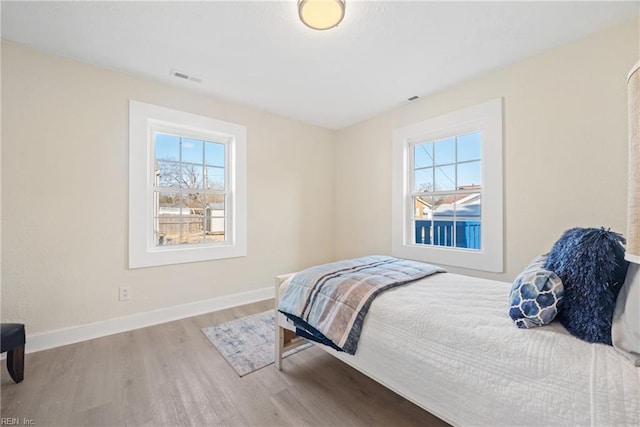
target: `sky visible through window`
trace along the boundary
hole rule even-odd
[[[189,168],[192,174],[196,171],[198,182],[192,182],[185,185],[190,188],[224,189],[225,173],[225,144],[216,142],[199,140],[160,133],[156,133],[154,147],[155,158],[162,168],[169,161],[182,163],[183,172]],[[163,180],[161,186],[186,186]]]
[[[480,132],[461,135],[414,145],[414,186],[413,191],[419,192],[424,191],[447,191],[472,187],[476,188],[482,185],[482,171],[481,150],[482,136]]]
[[[198,164],[206,164],[212,166],[224,167],[225,162],[224,157],[224,144],[215,142],[198,140],[187,138],[182,138],[182,147],[180,145],[180,137],[178,136],[157,133],[155,137],[155,155],[156,159],[174,160],[176,161],[180,160],[180,149],[182,148],[182,162]],[[204,159],[203,156],[203,143],[204,145]]]

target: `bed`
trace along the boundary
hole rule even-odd
[[[518,329],[508,316],[510,283],[501,282],[447,273],[439,273],[381,293],[372,303],[363,325],[357,352],[351,355],[320,345],[324,350],[424,409],[453,425],[591,425],[602,426],[623,425],[640,426],[640,370],[611,346],[586,343],[572,336],[558,322],[536,329]],[[295,335],[293,324],[276,310],[276,368],[283,369],[282,352],[301,343]],[[282,275],[276,279],[276,308],[282,291],[293,275]]]

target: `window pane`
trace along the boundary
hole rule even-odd
[[[482,136],[481,132],[478,132],[460,136],[457,139],[457,161],[460,162],[464,161],[480,159],[482,158],[481,147],[481,142]]]
[[[425,168],[423,169],[418,169],[414,171],[414,191],[420,192],[427,191],[434,191],[433,178],[433,168]]]
[[[225,167],[225,145],[221,143],[205,142],[205,164],[211,166]]]
[[[155,231],[154,233],[156,237],[155,244],[156,246],[175,245],[179,244],[180,217],[178,216],[173,217],[169,216],[162,216],[160,217],[155,217]]]
[[[433,166],[433,143],[425,143],[423,144],[418,144],[414,146],[414,168],[421,168]]]
[[[428,196],[423,196],[417,197],[413,197],[414,225],[414,244],[431,244],[431,226],[433,198]]]
[[[481,223],[478,221],[456,221],[456,247],[461,248],[480,250],[481,246]]]
[[[450,165],[448,166],[440,166],[435,168],[435,180],[434,187],[436,191],[451,190],[455,189],[455,165]]]
[[[224,212],[225,206],[225,196],[222,194],[205,194],[203,196],[204,204],[204,208]],[[224,214],[220,215],[215,216],[224,216]]]
[[[165,214],[168,215],[170,214],[179,216],[181,214],[180,207],[181,207],[180,194],[179,192],[154,192],[154,198],[156,202],[156,216]]]
[[[182,188],[195,189],[203,189],[203,166],[199,165],[188,164],[182,166],[182,176],[181,174],[180,184]]]
[[[225,195],[207,195],[205,207],[205,222],[204,226],[205,236],[205,241],[209,243],[216,242],[221,242],[225,241],[225,226],[226,216]]]
[[[437,220],[434,219],[433,226],[433,245],[438,246],[446,246],[450,247],[453,246],[453,221]]]
[[[414,220],[415,240],[414,244],[431,244],[432,224],[431,220]]]
[[[205,193],[195,192],[188,192],[183,194],[183,204],[188,210],[187,214],[194,215],[203,215],[206,197]]]
[[[460,198],[455,202],[456,218],[456,246],[461,248],[476,249],[481,249],[481,193],[473,193]]]
[[[202,242],[204,235],[203,223],[204,215],[204,202],[205,196],[203,193],[195,192],[188,192],[183,194],[182,199],[185,209],[183,209],[182,214],[181,244],[199,243]]]
[[[207,189],[225,190],[225,169],[221,167],[217,167],[205,166],[206,179],[205,180]]]
[[[455,161],[455,137],[435,141],[434,156],[435,164],[438,165],[454,163]]]
[[[202,165],[204,161],[203,156],[203,141],[186,138],[182,138],[182,162],[193,163],[197,164]]]
[[[159,160],[155,162],[155,170],[154,185],[164,187],[181,187],[181,172],[180,164],[176,162],[171,162]]]
[[[431,219],[432,215],[432,198],[427,196],[413,196],[413,203],[414,219]]]
[[[455,206],[457,220],[469,220],[480,221],[481,215],[481,193],[473,193],[460,198],[456,201]]]
[[[432,198],[433,219],[437,221],[452,221],[454,216],[454,201],[455,196],[449,195],[444,196],[437,196]]]
[[[451,196],[433,196],[430,201],[432,206],[431,216],[435,219],[440,219],[444,216],[448,217],[453,215],[453,206],[451,202]]]
[[[225,217],[210,216],[205,219],[205,241],[209,243],[214,242],[225,242]]]
[[[204,239],[203,216],[201,215],[187,215],[182,217],[182,229],[181,244],[203,243]]]
[[[454,203],[455,195],[441,195],[432,197],[433,211],[433,220],[432,241],[435,246],[453,246],[453,237]]]
[[[458,171],[457,175],[458,189],[472,189],[481,187],[482,183],[482,170],[481,161],[472,161],[474,162],[463,163],[457,165]]]
[[[185,212],[188,213],[188,210],[183,207],[180,197],[180,193],[176,192],[154,192],[154,236],[155,245],[165,245],[178,244],[180,235],[181,213]]]
[[[158,159],[172,160],[179,161],[179,137],[171,135],[156,133],[154,142],[155,158]]]

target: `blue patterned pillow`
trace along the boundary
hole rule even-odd
[[[564,293],[564,289],[561,279],[553,272],[543,268],[547,260],[547,255],[535,258],[516,279],[511,289],[510,298],[510,308],[509,315],[519,328],[531,328],[548,324],[554,319],[558,312],[560,303]]]

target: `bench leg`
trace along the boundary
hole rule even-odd
[[[10,375],[13,380],[17,383],[23,382],[24,374],[24,355],[25,347],[24,345],[11,350],[9,350],[7,354],[7,368]]]
[[[279,326],[279,314],[276,310],[276,320],[275,324],[276,328],[276,332],[275,355],[275,366],[278,370],[282,370],[282,359],[284,344],[284,328]]]

